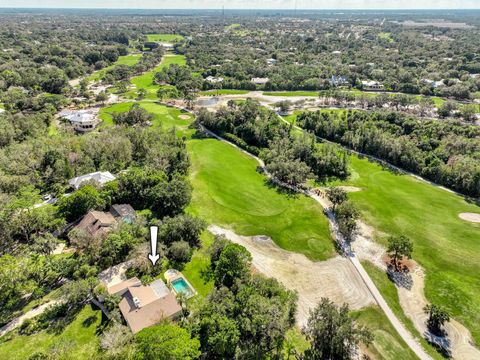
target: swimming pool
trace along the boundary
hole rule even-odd
[[[181,277],[176,279],[171,282],[172,286],[177,294],[182,293],[186,295],[188,297],[190,297],[194,295],[194,291],[193,290],[186,281],[183,277]]]

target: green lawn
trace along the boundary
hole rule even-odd
[[[404,325],[407,329],[416,339],[419,342],[432,358],[437,359],[443,359],[443,356],[438,353],[433,346],[426,341],[415,328],[411,320],[404,314],[399,301],[397,289],[394,284],[389,278],[386,272],[381,270],[369,262],[366,261],[361,263],[375,284],[394,313]]]
[[[99,117],[103,120],[103,126],[111,126],[113,123],[112,115],[116,112],[126,112],[136,103],[140,104],[141,107],[154,115],[152,122],[152,127],[162,127],[165,129],[176,127],[178,131],[185,135],[191,134],[194,130],[188,129],[188,127],[193,120],[193,115],[180,109],[159,104],[152,102],[127,102],[125,103],[118,103],[108,107],[102,108],[99,113]],[[180,116],[184,117],[188,115],[189,119],[183,119]]]
[[[107,71],[119,65],[123,65],[132,66],[136,64],[141,60],[142,54],[131,54],[123,56],[119,56],[118,60],[114,63],[113,64],[98,71],[96,71],[89,76],[87,78],[88,81],[100,81]]]
[[[131,83],[135,86],[135,90],[130,91],[125,94],[126,97],[131,98],[136,98],[138,89],[142,88],[146,90],[147,94],[146,99],[152,100],[157,99],[156,93],[161,86],[154,83],[153,79],[156,72],[159,72],[162,68],[167,67],[172,64],[176,64],[182,66],[186,65],[186,60],[184,55],[180,55],[166,54],[162,59],[161,63],[153,69],[131,79]]]
[[[182,272],[195,289],[199,295],[204,296],[208,295],[213,289],[213,281],[205,282],[202,274],[210,268],[210,258],[208,251],[215,237],[210,232],[206,231],[201,234],[201,248],[196,250],[195,251],[190,262],[185,267]]]
[[[154,42],[169,42],[171,43],[180,41],[184,39],[185,38],[181,35],[177,34],[146,34],[147,40],[147,41]]]
[[[231,228],[236,232],[243,235],[269,235],[281,248],[301,253],[315,260],[324,260],[334,255],[334,249],[329,229],[329,224],[320,207],[315,201],[303,195],[295,195],[281,194],[267,185],[265,176],[256,171],[257,165],[255,160],[229,145],[214,139],[194,139],[187,142],[187,148],[191,158],[191,181],[194,189],[192,200],[188,211],[204,219],[210,223]]]
[[[382,360],[395,360],[399,359],[406,360],[414,360],[419,358],[411,351],[406,343],[400,337],[380,308],[376,306],[365,308],[352,313],[358,322],[370,328],[374,336],[374,342],[368,347],[368,351],[373,355],[375,359]]]
[[[96,310],[89,305],[82,309],[75,319],[59,334],[43,331],[29,336],[15,335],[9,340],[2,340],[0,344],[0,358],[14,360],[26,359],[36,352],[42,352],[48,355],[55,348],[59,349],[66,346],[66,353],[63,358],[74,359],[82,360],[92,358],[97,354],[98,348],[98,342],[97,331],[101,329],[102,325],[102,314],[100,310]]]
[[[350,185],[362,188],[362,191],[350,193],[349,197],[361,210],[363,219],[377,230],[377,240],[385,245],[388,234],[406,235],[414,242],[413,258],[426,269],[426,295],[429,301],[445,306],[456,319],[460,321],[470,329],[477,342],[480,343],[480,273],[480,225],[464,221],[458,218],[460,212],[471,212],[480,213],[480,207],[467,202],[461,197],[407,175],[399,175],[384,169],[379,165],[351,155],[350,162],[352,174],[349,180],[335,184]]]

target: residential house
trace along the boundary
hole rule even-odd
[[[90,211],[85,215],[75,228],[90,235],[94,237],[102,237],[106,235],[112,228],[116,223],[116,221],[112,214],[106,212],[96,211]]]
[[[174,295],[162,280],[156,280],[147,286],[143,285],[137,278],[132,278],[107,288],[108,293],[112,295],[115,294],[123,297],[118,306],[125,320],[133,333],[136,333],[147,327],[154,325],[165,319],[169,319],[173,320],[177,318],[181,315],[182,309]]]
[[[131,205],[127,204],[115,204],[111,206],[110,210],[110,214],[116,219],[121,219],[126,223],[132,223],[136,219],[136,215],[135,211]]]
[[[253,78],[252,77],[251,82],[257,85],[262,85],[266,84],[269,80],[269,78]]]
[[[61,112],[60,111],[59,116],[69,121],[73,127],[75,131],[80,132],[87,132],[91,131],[95,129],[99,122],[97,116],[96,111],[92,110],[65,110]]]
[[[329,81],[332,86],[344,86],[349,84],[347,77],[343,76],[337,76],[333,75]]]
[[[271,58],[270,58],[266,60],[268,66],[272,66],[276,64],[277,63],[277,59]]]
[[[207,76],[209,77],[205,78],[205,81],[212,83],[218,83],[223,81],[225,79],[222,77]]]
[[[114,175],[107,171],[103,172],[99,171],[97,172],[91,173],[73,178],[73,179],[69,180],[69,185],[76,190],[79,189],[83,182],[94,181],[102,185],[108,182],[115,180],[116,178]]]
[[[363,90],[370,91],[379,91],[384,89],[384,86],[380,83],[376,81],[370,81],[372,80],[366,81],[364,80],[363,82],[362,80]]]

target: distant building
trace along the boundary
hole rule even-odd
[[[271,58],[270,58],[266,60],[268,66],[271,66],[276,64],[277,63],[277,59]]]
[[[72,125],[75,130],[79,132],[86,132],[91,131],[95,129],[99,122],[95,112],[92,110],[65,110],[60,112],[59,116],[69,121]]]
[[[88,174],[73,178],[73,179],[69,180],[69,185],[75,189],[81,188],[80,187],[83,182],[94,181],[102,185],[110,181],[112,181],[116,179],[114,175],[107,171],[106,172],[102,172],[98,171],[100,172],[96,172]]]
[[[269,78],[253,78],[252,77],[251,82],[258,85],[262,85],[266,84],[269,80]]]
[[[115,294],[122,297],[119,306],[121,312],[132,332],[136,333],[147,327],[154,325],[165,319],[176,319],[181,315],[182,309],[174,295],[162,280],[157,280],[146,286],[142,285],[140,281],[136,278],[132,278],[107,288],[108,293],[112,295]]]
[[[362,81],[363,89],[367,91],[379,91],[384,89],[384,86],[380,83],[376,81]]]
[[[343,76],[337,76],[333,75],[329,81],[332,86],[341,86],[348,85],[349,83],[347,77]]]
[[[212,83],[218,83],[223,81],[225,79],[222,77],[207,76],[209,77],[205,78],[205,81]]]

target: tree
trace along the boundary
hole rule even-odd
[[[333,206],[333,212],[335,212],[335,210],[336,206],[346,201],[347,199],[347,194],[345,190],[339,187],[329,187],[326,192],[327,194],[328,199],[332,202]]]
[[[236,279],[245,279],[250,273],[250,263],[252,258],[250,253],[243,246],[236,244],[228,244],[223,250],[216,265],[214,273],[214,278],[215,286],[219,287],[221,286],[232,287]]]
[[[477,109],[476,111],[476,105],[463,105],[460,110],[461,115],[465,121],[470,122],[474,122],[474,121],[476,118]]]
[[[104,350],[110,353],[117,353],[121,352],[123,347],[132,339],[132,334],[128,327],[115,322],[114,324],[102,333],[100,340],[100,347]]]
[[[184,241],[173,241],[168,249],[168,255],[169,259],[180,265],[188,262],[191,258],[192,254],[192,250],[188,242]]]
[[[335,213],[339,228],[339,230],[345,239],[350,240],[357,228],[357,219],[359,218],[360,214],[359,210],[355,206],[354,204],[349,201],[345,201],[337,206]]]
[[[413,251],[413,244],[410,239],[402,235],[398,236],[391,236],[388,240],[388,246],[387,251],[389,255],[393,260],[396,272],[399,270],[398,265],[398,260],[404,257],[410,258]]]
[[[442,335],[442,331],[441,327],[445,324],[444,323],[449,321],[450,317],[447,311],[441,307],[437,305],[433,304],[429,304],[424,307],[424,312],[428,315],[427,324],[428,329],[434,334],[438,335]]]
[[[146,97],[147,93],[147,90],[144,88],[140,88],[137,92],[137,100],[142,100]]]
[[[199,358],[201,354],[199,350],[200,346],[199,340],[192,338],[188,331],[173,324],[163,324],[146,328],[141,331],[135,336],[134,340],[139,354],[143,360],[190,360]]]
[[[59,213],[63,215],[69,221],[74,221],[91,210],[95,209],[99,210],[104,207],[104,201],[95,187],[91,185],[85,185],[68,197],[64,196],[58,202]]]
[[[101,102],[103,104],[108,100],[109,96],[107,92],[106,91],[103,91],[99,92],[95,99],[97,102]]]
[[[369,329],[363,326],[358,324],[349,312],[348,304],[337,307],[333,302],[326,298],[322,298],[319,304],[310,313],[307,325],[303,331],[312,346],[305,353],[305,359],[310,360],[339,359],[344,360],[353,358],[357,345],[361,342],[367,346],[373,341],[373,336]]]

